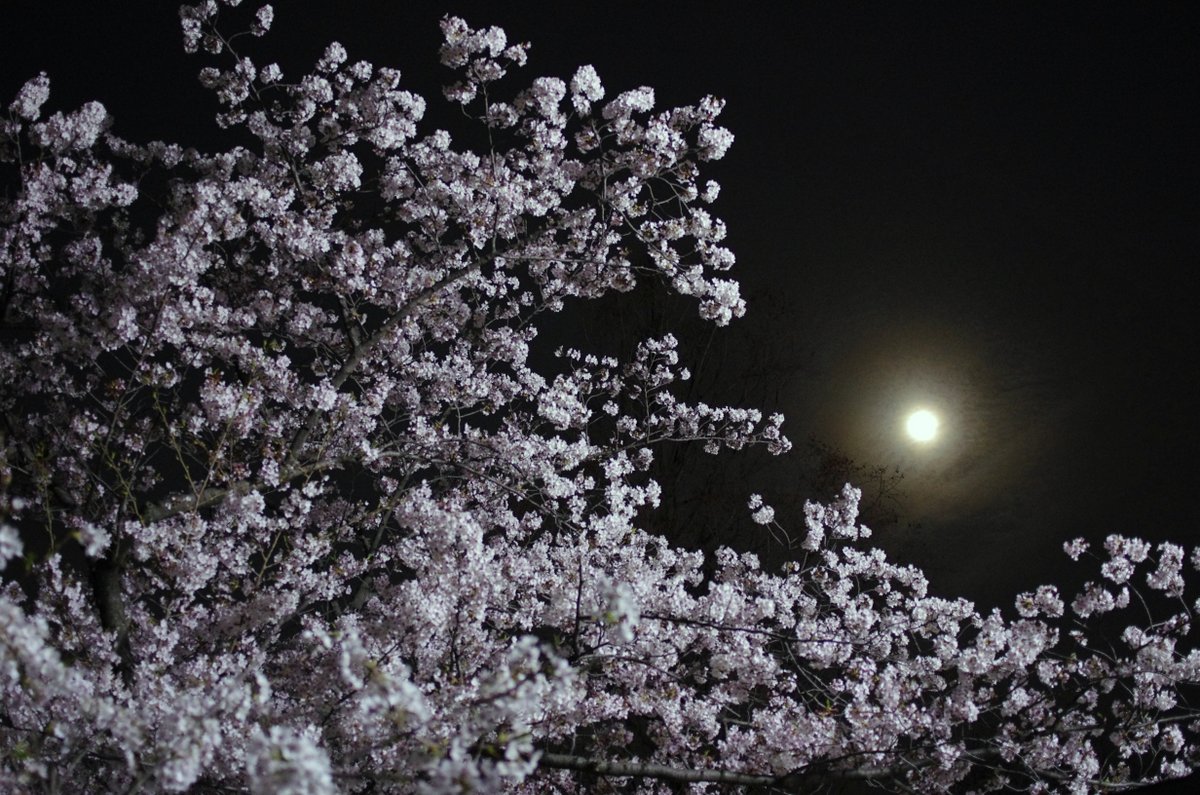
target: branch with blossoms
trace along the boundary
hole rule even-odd
[[[791,774],[807,781],[865,775],[885,786],[925,788],[944,785],[947,780],[1004,788],[1048,782],[1093,791],[1134,789],[1155,765],[1171,772],[1171,754],[1186,750],[1182,728],[1199,717],[1182,699],[1184,685],[1195,682],[1197,654],[1170,653],[1152,663],[1147,650],[1162,652],[1174,644],[1157,633],[1153,643],[1131,637],[1127,652],[1094,654],[1074,636],[1059,636],[1054,626],[1067,609],[1053,588],[1020,596],[1017,621],[976,615],[967,605],[919,596],[924,584],[909,571],[886,564],[880,554],[830,549],[830,540],[857,532],[852,525],[829,523],[820,506],[811,506],[807,541],[821,552],[822,563],[797,574],[800,580],[825,584],[809,593],[814,599],[807,632],[762,621],[761,606],[738,619],[705,619],[697,608],[675,617],[642,611],[639,629],[668,624],[672,639],[687,630],[726,637],[740,635],[774,654],[773,664],[791,673],[788,701],[774,702],[744,687],[742,700],[712,701],[719,684],[744,677],[743,669],[718,653],[670,670],[671,688],[689,682],[692,697],[704,696],[712,713],[732,708],[736,718],[714,728],[712,747],[696,746],[691,766],[658,765],[604,753],[553,755],[553,764],[602,775],[715,781],[722,776],[756,775],[779,780]],[[774,757],[784,736],[811,745],[811,733],[839,738],[838,749],[780,758]],[[866,630],[853,620],[856,605],[883,593],[896,599],[896,612],[876,607],[877,621]],[[760,760],[757,765],[715,766],[703,759],[730,760],[728,737],[747,737],[742,746]],[[1174,552],[1168,547],[1147,579],[1151,592],[1173,580]],[[1075,624],[1094,617],[1095,586],[1088,586],[1074,602]],[[925,671],[914,691],[886,694],[904,683],[897,670]],[[618,742],[637,749],[640,739],[624,734]],[[1113,536],[1106,546],[1116,550],[1131,541]],[[947,722],[944,735],[929,718],[940,715]],[[638,659],[628,643],[622,650],[622,659]],[[1155,624],[1177,634],[1178,621]],[[890,739],[879,730],[890,723],[894,728]],[[802,726],[780,732],[797,720]],[[660,651],[655,668],[664,669]]]
[[[563,754],[544,753],[539,758],[539,765],[544,768],[575,771],[603,777],[651,780],[677,784],[700,783],[755,787],[777,792],[809,792],[814,785],[851,781],[861,781],[880,784],[886,787],[891,783],[901,780],[914,768],[934,764],[930,759],[907,766],[890,768],[857,767],[844,770],[821,770],[777,776],[747,774],[720,770],[705,770],[674,768],[655,764],[591,759]],[[1084,782],[1091,792],[1123,792],[1144,788],[1142,783],[1116,783],[1097,780]],[[987,765],[989,758],[997,756],[994,751],[987,750],[980,752],[966,751],[964,755],[983,765]],[[1055,771],[1035,771],[1038,776],[1066,783],[1065,778]]]
[[[853,779],[900,791],[1121,789],[1191,771],[1198,718],[1186,697],[1198,678],[1180,548],[1111,537],[1098,579],[1068,601],[1050,586],[1019,596],[1012,616],[929,595],[921,572],[886,560],[858,520],[859,492],[849,486],[828,505],[808,504],[798,530],[755,494],[748,505],[754,523],[795,542],[801,557],[777,572],[725,547],[708,556],[645,531],[663,493],[651,467],[664,444],[690,443],[716,455],[755,445],[786,453],[781,416],[680,398],[688,347],[667,332],[605,357],[565,344],[555,359],[539,356],[537,330],[547,314],[633,290],[665,290],[693,301],[702,319],[723,326],[744,312],[714,204],[720,187],[700,176],[733,139],[717,122],[720,100],[658,111],[649,87],[608,95],[593,67],[511,88],[529,47],[448,16],[440,60],[455,73],[445,93],[480,152],[423,125],[426,100],[401,88],[400,75],[330,45],[312,69],[295,77],[253,61],[242,33],[266,35],[274,11],[209,0],[180,9],[185,49],[210,58],[200,75],[244,144],[214,153],[117,137],[101,104],[48,113],[49,76],[27,82],[0,123],[0,163],[8,188],[0,201],[0,415],[0,693],[0,788],[25,792],[343,792],[584,791],[600,776],[654,792],[727,785],[789,790]]]

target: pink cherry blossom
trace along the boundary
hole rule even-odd
[[[224,30],[221,4],[211,0],[180,9],[184,48],[207,59],[200,78],[222,104],[217,124],[241,129],[243,145],[217,152],[116,138],[100,103],[45,114],[50,79],[35,76],[8,106],[0,156],[14,180],[0,197],[0,281],[4,286],[0,386],[0,790],[15,792],[588,792],[608,783],[637,792],[744,790],[806,791],[855,779],[896,791],[1094,792],[1188,774],[1195,767],[1197,714],[1186,698],[1200,678],[1180,546],[1110,536],[1097,578],[1072,595],[1047,585],[1016,597],[1013,611],[981,614],[969,601],[932,596],[925,575],[871,547],[853,486],[788,518],[753,492],[746,502],[753,529],[798,547],[780,571],[726,547],[706,556],[649,531],[664,488],[650,475],[658,449],[683,442],[721,456],[753,445],[786,454],[783,416],[683,399],[690,348],[668,332],[603,356],[580,342],[551,356],[538,331],[550,313],[636,289],[688,295],[702,318],[723,326],[745,312],[715,204],[720,187],[700,174],[732,144],[716,98],[662,110],[647,86],[607,96],[596,69],[522,81],[528,46],[447,16],[440,59],[456,72],[444,95],[465,114],[463,130],[428,129],[425,99],[403,89],[398,71],[355,60],[336,42],[295,80],[241,52],[254,41]],[[247,32],[265,35],[274,11],[260,7]],[[1088,550],[1082,538],[1065,546],[1073,560]]]

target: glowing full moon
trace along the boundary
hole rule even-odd
[[[912,439],[919,442],[928,442],[935,438],[939,425],[938,417],[930,411],[923,409],[910,413],[906,423],[906,431]]]

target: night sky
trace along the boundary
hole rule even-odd
[[[647,83],[657,89],[660,108],[714,94],[729,101],[723,122],[738,136],[729,156],[710,171],[724,186],[716,212],[726,219],[749,314],[720,335],[715,355],[733,382],[752,377],[737,369],[752,358],[772,386],[751,391],[788,415],[787,431],[800,448],[810,435],[868,465],[899,466],[904,475],[901,522],[880,535],[890,551],[926,566],[938,590],[992,602],[1062,573],[1062,539],[1122,532],[1200,543],[1197,345],[1190,278],[1200,250],[1196,103],[1200,81],[1200,16],[1181,5],[1107,4],[1083,12],[1035,4],[799,4],[786,12],[774,4],[728,3],[712,9],[640,2],[534,3],[285,2],[277,2],[275,31],[249,48],[260,64],[275,59],[294,76],[336,38],[356,57],[402,68],[408,88],[430,96],[440,84],[437,18],[452,11],[477,26],[496,24],[533,45],[525,79],[544,74],[568,78],[580,63],[594,63],[610,94]],[[0,70],[4,103],[39,69],[50,72],[55,109],[99,98],[116,118],[116,132],[135,139],[162,138],[187,144],[212,142],[212,103],[194,80],[200,61],[182,55],[174,3],[8,1]],[[941,414],[944,434],[932,445],[915,446],[901,433],[905,412],[921,404]],[[778,496],[790,489],[791,465],[774,463],[740,489]],[[685,340],[685,358],[707,344]]]

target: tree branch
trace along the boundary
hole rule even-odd
[[[589,772],[599,776],[645,778],[682,783],[714,783],[747,786],[765,786],[798,792],[808,791],[814,779],[871,781],[893,778],[903,772],[894,768],[867,767],[844,770],[823,770],[819,772],[793,772],[778,776],[709,769],[680,768],[654,763],[611,761],[562,754],[544,753],[539,758],[538,767]]]

